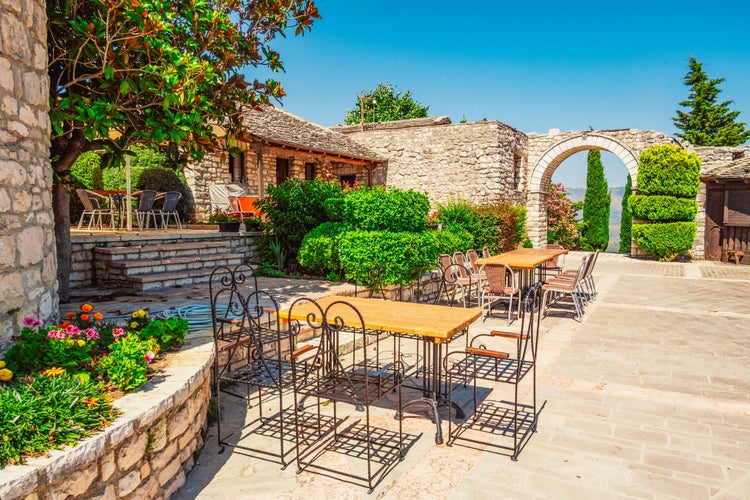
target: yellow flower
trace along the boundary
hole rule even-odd
[[[1,360],[0,361],[0,369],[5,368],[6,365],[5,361]]]
[[[138,323],[136,322],[131,322],[130,327],[134,329],[136,329],[138,327]]]
[[[82,402],[88,406],[90,408],[97,405],[98,403],[99,398],[95,397],[87,397],[82,400]]]
[[[84,346],[86,342],[82,339],[78,339],[77,342],[78,346],[82,347]]]
[[[66,373],[65,369],[64,369],[60,367],[52,367],[44,372],[47,376],[51,377],[55,377],[60,376]]]
[[[2,368],[1,370],[0,368],[0,381],[4,382],[6,381],[10,381],[13,376],[13,372],[6,368]]]

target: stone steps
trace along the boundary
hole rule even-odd
[[[232,267],[241,263],[246,255],[231,251],[224,241],[197,241],[193,242],[168,243],[156,242],[148,244],[95,248],[94,253],[94,262],[96,281],[98,285],[115,286],[121,289],[136,291],[146,291],[177,286],[187,286],[208,282],[212,271],[218,266],[224,265]]]

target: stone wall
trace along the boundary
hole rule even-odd
[[[186,343],[163,372],[136,391],[118,400],[113,405],[123,412],[109,427],[71,447],[61,450],[52,450],[47,457],[32,458],[24,465],[8,466],[0,471],[0,498],[7,500],[30,498],[41,500],[68,498],[132,499],[136,498],[167,499],[184,484],[186,474],[194,465],[194,455],[203,445],[203,434],[206,430],[214,347],[211,335],[205,332],[190,332],[186,339]]]
[[[52,183],[52,171],[49,160],[49,144],[50,125],[48,113],[49,84],[47,75],[46,24],[45,3],[41,0],[0,0],[0,118],[0,353],[6,348],[10,337],[19,332],[22,318],[32,316],[46,321],[57,316],[56,275],[57,271],[51,189]]]
[[[483,121],[470,123],[452,124],[449,119],[438,117],[429,121],[421,120],[406,120],[363,130],[359,126],[335,127],[336,131],[343,133],[372,150],[388,158],[386,185],[428,193],[431,203],[445,203],[452,199],[463,199],[482,204],[504,201],[522,201],[520,174],[525,169],[527,140],[524,134],[498,121]]]

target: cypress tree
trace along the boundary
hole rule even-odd
[[[632,192],[632,180],[630,175],[628,174],[624,191],[622,203],[621,221],[620,228],[620,235],[619,252],[631,253],[632,212],[628,206],[628,200]]]
[[[609,218],[611,198],[606,180],[604,176],[604,170],[601,160],[601,154],[599,150],[590,150],[588,154],[587,185],[583,209],[583,221],[582,244],[584,249],[605,251],[609,241]]]
[[[690,69],[682,81],[691,88],[689,99],[679,103],[679,105],[688,108],[688,112],[677,110],[677,117],[673,118],[676,127],[684,131],[675,135],[688,141],[695,146],[737,146],[750,139],[750,131],[745,129],[745,124],[736,120],[740,113],[739,111],[730,111],[729,107],[734,101],[717,102],[718,96],[721,91],[718,86],[725,78],[710,79],[702,68],[702,63],[698,62],[695,57],[691,57],[689,64]]]

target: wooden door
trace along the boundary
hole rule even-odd
[[[705,246],[704,256],[706,260],[720,260],[722,253],[722,240],[721,236],[723,223],[724,203],[725,193],[724,189],[713,189],[707,188],[706,211]]]
[[[277,187],[289,177],[289,160],[285,158],[276,158],[276,183]]]

